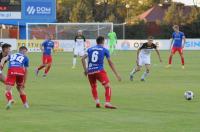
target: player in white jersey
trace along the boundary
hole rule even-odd
[[[144,73],[141,78],[141,82],[142,80],[143,82],[148,75],[150,71],[151,59],[151,52],[155,49],[156,52],[159,58],[160,62],[162,62],[162,60],[160,56],[160,54],[158,50],[156,45],[153,42],[153,37],[149,36],[151,37],[148,37],[148,42],[144,43],[138,50],[137,52],[137,56],[136,60],[137,66],[133,68],[133,69],[130,74],[130,79],[132,82],[135,74],[136,73],[141,70],[142,66],[145,66],[146,67],[146,71]]]
[[[77,36],[75,38],[74,53],[73,61],[73,65],[72,68],[74,69],[76,66],[77,57],[80,56],[80,57],[84,56],[85,52],[85,42],[86,40],[82,32],[82,30],[79,30]]]

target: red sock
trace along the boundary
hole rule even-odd
[[[39,67],[38,66],[38,70],[40,70],[44,68],[46,66],[43,65]]]
[[[181,57],[182,66],[183,65],[185,64],[184,57]]]
[[[109,87],[105,87],[105,94],[106,102],[110,102],[111,100],[111,88]]]
[[[5,95],[7,99],[7,101],[9,101],[13,99],[12,94],[10,91],[7,91],[5,94]]]
[[[98,98],[97,85],[92,86],[92,90],[91,88],[92,92],[92,93],[94,100],[97,100]]]
[[[25,94],[21,95],[20,96],[20,97],[22,101],[23,105],[24,104],[27,102],[27,98]]]
[[[170,56],[169,59],[169,65],[173,64],[172,63],[172,56]]]
[[[51,65],[49,66],[45,69],[45,74],[49,74],[48,73],[51,67]]]

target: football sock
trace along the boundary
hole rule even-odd
[[[40,70],[44,68],[46,66],[43,65],[39,67],[38,70]]]
[[[145,79],[149,74],[149,73],[145,71],[141,78],[141,79]]]
[[[96,85],[91,87],[93,88],[90,90],[92,90],[92,94],[95,101],[99,99],[98,98],[97,86]]]
[[[100,104],[100,100],[98,99],[96,99],[95,102],[96,104]]]
[[[76,63],[76,58],[74,56],[73,61],[73,67],[75,67]]]
[[[51,67],[51,65],[49,66],[45,69],[45,74],[49,74],[48,73]]]
[[[183,65],[185,64],[184,57],[181,57],[182,66]]]
[[[27,102],[27,98],[25,94],[21,94],[23,95],[20,95],[20,97],[22,101],[23,105],[24,104]]]
[[[134,75],[136,73],[136,69],[135,68],[131,71],[130,75]]]
[[[170,56],[169,59],[169,65],[173,64],[172,63],[172,56]]]
[[[106,102],[110,102],[111,100],[111,88],[109,87],[105,87],[105,94]]]
[[[7,101],[9,101],[13,99],[12,94],[10,91],[6,91],[5,94],[5,95],[7,99]]]

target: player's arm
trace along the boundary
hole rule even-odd
[[[137,65],[139,65],[139,56],[141,49],[140,47],[137,51],[137,53],[136,58],[137,56],[136,61]]]
[[[158,56],[160,62],[162,63],[162,61],[160,53],[157,47],[156,46],[155,50]]]
[[[7,60],[8,60],[9,56],[5,56],[7,57],[3,57],[0,64],[0,73],[1,75],[2,71],[4,65]]]
[[[55,46],[55,44],[53,44],[52,49],[53,53],[56,53]]]
[[[117,34],[115,33],[116,44],[117,44],[118,38],[117,39]]]
[[[84,49],[86,49],[86,40],[85,36],[83,36],[84,44]]]
[[[174,39],[174,35],[173,33],[172,38],[170,38],[170,50],[171,50],[173,45]]]
[[[116,70],[115,66],[110,58],[106,59],[108,60],[108,63],[111,69],[115,75],[119,82],[120,81],[122,80],[120,76]]]
[[[75,36],[74,40],[73,51],[75,49],[77,41],[77,36]]]
[[[44,51],[44,46],[46,41],[45,41],[41,44],[40,48],[43,53]]]
[[[30,59],[26,58],[24,66],[25,68],[24,80],[24,84],[23,85],[25,85],[27,78],[28,74],[29,60]],[[24,87],[26,86],[22,86]]]
[[[82,60],[82,65],[83,67],[85,76],[87,76],[88,73],[86,61],[85,60],[87,59],[88,55],[86,54],[82,57],[81,62]]]
[[[186,40],[185,34],[183,37],[183,43],[182,48],[186,47],[185,46]]]

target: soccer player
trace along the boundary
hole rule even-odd
[[[111,105],[111,88],[109,82],[109,80],[107,74],[104,69],[104,57],[106,57],[108,61],[110,67],[114,73],[119,82],[120,80],[121,82],[121,78],[117,72],[113,63],[111,60],[109,52],[105,47],[104,49],[104,41],[105,41],[104,37],[100,36],[96,39],[97,45],[88,49],[86,54],[82,57],[82,63],[84,70],[84,74],[88,77],[91,87],[93,97],[96,103],[96,107],[98,108],[102,107],[100,105],[100,101],[98,97],[97,86],[97,81],[101,82],[105,89],[105,99],[106,97],[105,104],[105,108],[112,109],[116,109],[116,107]],[[88,64],[86,64],[86,58],[88,58]],[[89,66],[86,66],[87,65]]]
[[[51,67],[52,63],[52,51],[54,51],[54,42],[52,41],[53,37],[53,35],[49,35],[47,40],[45,40],[42,44],[41,49],[43,53],[43,58],[42,56],[43,63],[37,68],[36,68],[35,72],[36,76],[38,76],[40,69],[41,71],[44,67],[45,69],[43,76],[44,77],[46,77]]]
[[[1,60],[1,67],[7,61],[9,62],[8,66],[8,70],[7,77],[5,81],[6,88],[5,95],[7,99],[8,102],[6,106],[6,109],[10,109],[11,108],[14,101],[13,100],[12,92],[12,88],[15,84],[16,82],[18,93],[19,91],[20,97],[25,108],[29,108],[29,106],[27,102],[27,98],[26,94],[24,90],[25,89],[25,85],[27,78],[27,69],[29,66],[29,60],[26,54],[28,50],[25,46],[23,46],[19,48],[19,52],[14,54],[9,55],[5,57]]]
[[[130,79],[132,82],[135,74],[135,73],[139,72],[141,70],[142,66],[144,66],[145,64],[146,70],[142,76],[141,79],[141,81],[145,81],[145,78],[149,75],[151,62],[151,53],[154,48],[159,58],[160,62],[162,62],[162,60],[160,56],[160,54],[158,50],[156,45],[153,42],[153,37],[149,36],[151,37],[148,37],[148,42],[144,43],[138,50],[137,52],[137,56],[136,60],[137,66],[133,68],[133,69],[130,74]]]
[[[4,44],[0,47],[2,47],[2,52],[0,54],[0,63],[2,59],[2,58],[6,57],[10,52],[11,48],[10,50],[11,46],[10,44],[5,44],[7,43]],[[0,73],[0,81],[4,83],[5,81],[5,77],[1,71]],[[5,62],[2,66],[1,68],[2,70],[4,66],[6,62],[6,61]]]
[[[79,56],[82,57],[85,53],[85,44],[86,40],[83,34],[82,30],[79,30],[77,36],[75,38],[74,52],[73,63],[72,69],[74,69],[76,66],[77,57]]]
[[[173,28],[175,32],[174,32],[172,36],[170,50],[171,48],[171,53],[169,57],[169,65],[166,67],[169,68],[171,67],[173,55],[178,51],[181,58],[182,65],[182,69],[186,68],[184,67],[185,63],[183,53],[183,49],[185,45],[186,39],[184,33],[179,30],[179,26],[178,25],[174,25]]]
[[[109,48],[110,54],[113,54],[117,43],[117,36],[115,32],[111,31],[108,35],[109,41],[108,46],[109,44]]]

